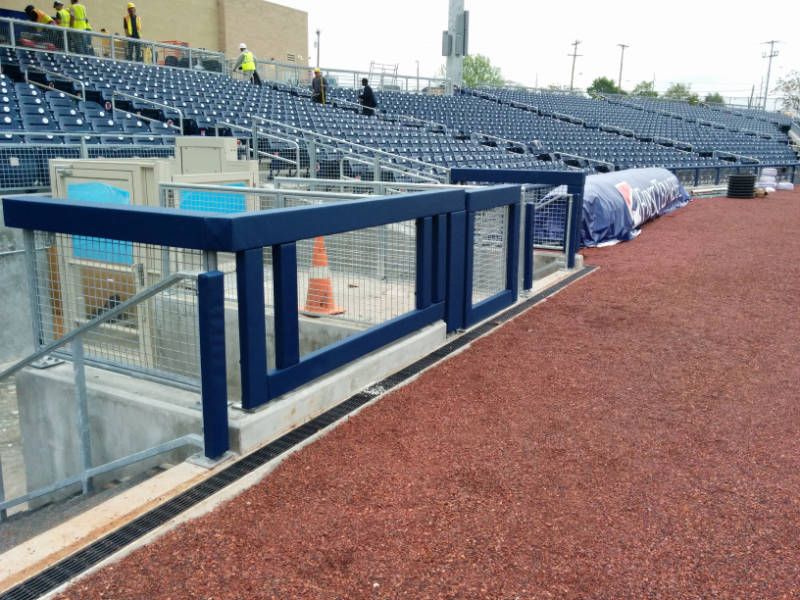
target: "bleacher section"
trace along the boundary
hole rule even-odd
[[[234,135],[247,139],[254,126],[270,128],[261,118],[286,125],[276,130],[291,143],[300,144],[305,166],[309,164],[305,146],[309,132],[342,141],[327,145],[320,153],[346,154],[351,143],[436,166],[512,169],[578,168],[589,172],[658,165],[676,170],[797,164],[798,158],[789,144],[790,119],[777,115],[641,98],[617,97],[596,100],[577,96],[506,89],[465,90],[454,96],[416,94],[393,91],[377,91],[381,114],[378,118],[362,116],[349,102],[357,102],[357,90],[335,88],[330,95],[333,105],[311,104],[308,90],[277,84],[258,86],[202,70],[168,68],[87,56],[1,47],[0,54],[3,70],[0,82],[0,163],[7,163],[11,152],[17,161],[33,164],[24,172],[0,169],[0,188],[19,188],[46,179],[46,159],[55,156],[77,157],[78,144],[88,145],[93,156],[139,156],[168,155],[182,118],[185,134]],[[259,140],[259,148],[283,157],[288,146],[276,139]],[[118,110],[112,113],[108,107],[112,99]],[[136,96],[142,100],[126,98],[114,92]],[[85,87],[85,101],[72,97],[82,94]]]

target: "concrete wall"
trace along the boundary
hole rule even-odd
[[[151,447],[189,433],[202,433],[201,415],[197,394],[87,367],[88,408],[89,412],[93,465],[99,465]],[[17,387],[20,415],[20,426],[28,490],[32,491],[78,473],[80,469],[80,452],[72,367],[69,362],[46,370],[25,369],[17,375]],[[95,479],[98,486],[111,479],[141,473],[154,466],[167,462],[174,464],[197,452],[197,448],[191,447],[150,459]],[[74,494],[81,486],[74,486],[32,503],[37,505]]]
[[[137,12],[142,19],[143,38],[158,41],[184,41],[195,47],[224,52],[232,58],[239,54],[238,44],[245,41],[259,58],[285,61],[290,53],[302,58],[297,61],[306,64],[308,49],[308,13],[261,0],[141,0],[136,0]],[[127,1],[84,0],[90,22],[95,32],[105,28],[108,33],[124,34],[122,20],[126,13]],[[19,0],[0,0],[0,8],[22,10],[27,3]],[[42,0],[33,4],[52,15],[54,11],[51,0]]]
[[[245,42],[260,60],[273,60],[286,62],[288,53],[296,56],[298,64],[308,65],[308,17],[307,13],[262,0],[220,0],[220,18],[223,35],[225,52],[229,55],[238,55],[240,42]]]
[[[0,203],[0,364],[22,358],[33,350],[33,339],[25,263],[23,254],[3,254],[23,249],[22,230],[3,228],[2,203]]]

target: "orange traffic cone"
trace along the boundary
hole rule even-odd
[[[314,239],[310,275],[306,303],[301,312],[309,316],[337,315],[344,314],[345,310],[335,305],[332,282],[330,275],[327,253],[323,236],[319,236]]]

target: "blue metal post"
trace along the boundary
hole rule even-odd
[[[424,309],[431,305],[433,292],[432,286],[433,280],[433,217],[426,217],[417,220],[416,233],[416,309]]]
[[[535,205],[532,203],[525,203],[525,220],[524,239],[523,243],[524,247],[524,263],[523,290],[529,290],[533,288],[534,265],[534,251],[533,242]]]
[[[275,360],[277,370],[297,364],[299,360],[299,333],[298,310],[297,277],[297,260],[296,243],[288,243],[273,246],[273,264],[275,321]]]
[[[269,397],[266,377],[267,361],[264,290],[263,253],[261,247],[237,252],[236,258],[240,349],[240,358],[242,405],[243,409],[252,409],[266,402]]]
[[[448,214],[447,261],[447,291],[445,312],[448,332],[452,332],[465,327],[464,298],[465,288],[466,211],[459,211]]]
[[[446,297],[447,273],[447,224],[446,215],[439,215],[434,218],[434,238],[433,242],[434,252],[434,280],[433,295],[432,299],[433,303],[439,303],[444,301]]]
[[[506,288],[510,290],[515,302],[519,294],[519,245],[520,241],[519,237],[521,213],[522,204],[517,202],[508,206],[509,215],[508,230],[507,281]]]
[[[198,307],[201,372],[201,382],[204,447],[205,456],[210,459],[220,458],[229,448],[227,402],[227,387],[225,339],[224,286],[224,274],[218,271],[212,271],[198,275]]]
[[[475,220],[475,212],[467,210],[466,217],[464,243],[463,249],[464,255],[464,284],[463,293],[461,299],[463,305],[464,323],[464,327],[470,324],[470,314],[473,304],[472,300],[473,296],[473,276],[474,254]]]

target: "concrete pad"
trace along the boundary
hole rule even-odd
[[[100,537],[148,511],[208,477],[228,464],[222,464],[212,471],[189,463],[183,463],[157,475],[96,507],[0,555],[0,594],[56,562],[88,545]]]

